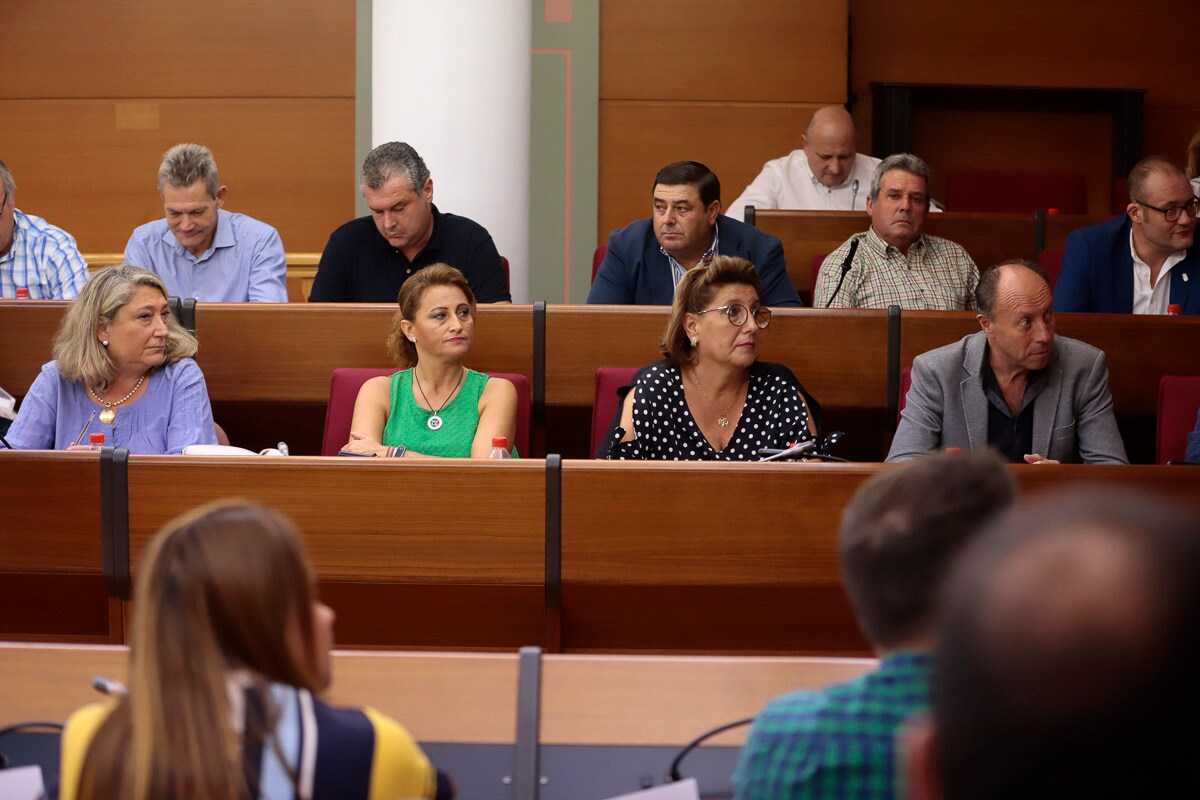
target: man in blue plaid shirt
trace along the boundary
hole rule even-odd
[[[38,217],[25,214],[15,208],[15,182],[6,164],[0,160],[0,298],[16,298],[18,288],[27,288],[29,299],[73,299],[88,279],[86,263],[80,254],[71,235]]]
[[[773,699],[757,717],[743,751],[734,778],[738,800],[785,800],[803,798],[892,798],[897,796],[895,734],[907,716],[928,707],[934,622],[940,588],[958,554],[994,516],[1012,504],[1016,485],[1001,461],[995,455],[946,452],[922,458],[904,469],[882,473],[864,485],[846,507],[839,535],[840,556],[847,589],[861,626],[881,660],[876,671],[819,692],[799,691]]]

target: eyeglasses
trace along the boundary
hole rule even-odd
[[[1189,217],[1196,218],[1200,212],[1200,198],[1194,198],[1183,205],[1160,208],[1141,201],[1133,201],[1138,204],[1162,213],[1166,221],[1172,222],[1180,218],[1181,213],[1186,212]]]
[[[759,329],[767,328],[771,319],[771,311],[769,307],[760,306],[750,312],[743,304],[733,304],[709,309],[696,313],[701,314],[717,311],[723,312],[731,324],[739,327],[747,321],[748,316],[752,315],[756,325]]]

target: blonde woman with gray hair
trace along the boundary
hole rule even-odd
[[[104,433],[104,443],[139,453],[180,453],[184,447],[195,444],[215,444],[217,440],[204,377],[194,359],[198,342],[170,315],[166,288],[158,276],[138,267],[124,265],[102,269],[86,284],[65,315],[53,343],[54,360],[44,365],[23,401],[6,439],[14,449],[71,449],[82,446],[92,433]]]

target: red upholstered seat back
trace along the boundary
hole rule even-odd
[[[595,378],[596,390],[593,409],[591,447],[591,455],[595,455],[607,431],[618,406],[617,390],[629,382],[637,372],[638,368],[614,367],[602,367],[597,369]]]
[[[1195,429],[1197,413],[1200,408],[1200,376],[1163,376],[1160,381],[1157,412],[1157,463],[1165,464],[1169,461],[1183,461],[1186,453],[1186,436]]]
[[[592,272],[591,281],[594,283],[595,278],[599,268],[605,258],[607,251],[606,245],[600,245],[594,250],[592,266]]]
[[[1062,269],[1065,251],[1060,249],[1044,249],[1037,255],[1037,261],[1045,273],[1052,291],[1055,287],[1057,279]]]
[[[1087,214],[1086,178],[1080,173],[1053,173],[1014,171],[954,171],[947,175],[947,210],[958,212],[1018,213],[1054,209],[1063,214]]]
[[[901,370],[899,382],[899,393],[897,411],[897,425],[899,423],[902,413],[906,405],[906,398],[912,382],[911,375],[911,367],[905,367]]]
[[[355,401],[360,388],[370,378],[389,375],[395,372],[396,368],[337,368],[332,374],[321,455],[334,456],[348,442]],[[518,407],[515,445],[520,456],[530,457],[530,429],[531,403],[528,379],[523,374],[507,373],[487,373],[493,377],[506,379],[513,383],[518,395]]]

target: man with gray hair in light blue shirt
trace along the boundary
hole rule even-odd
[[[164,203],[165,217],[137,227],[125,248],[124,263],[145,267],[161,276],[172,295],[208,302],[287,302],[286,281],[286,261],[281,240],[275,228],[245,215],[223,210],[227,187],[220,184],[215,161],[209,148],[196,144],[179,144],[166,151],[158,175],[158,189]]]

